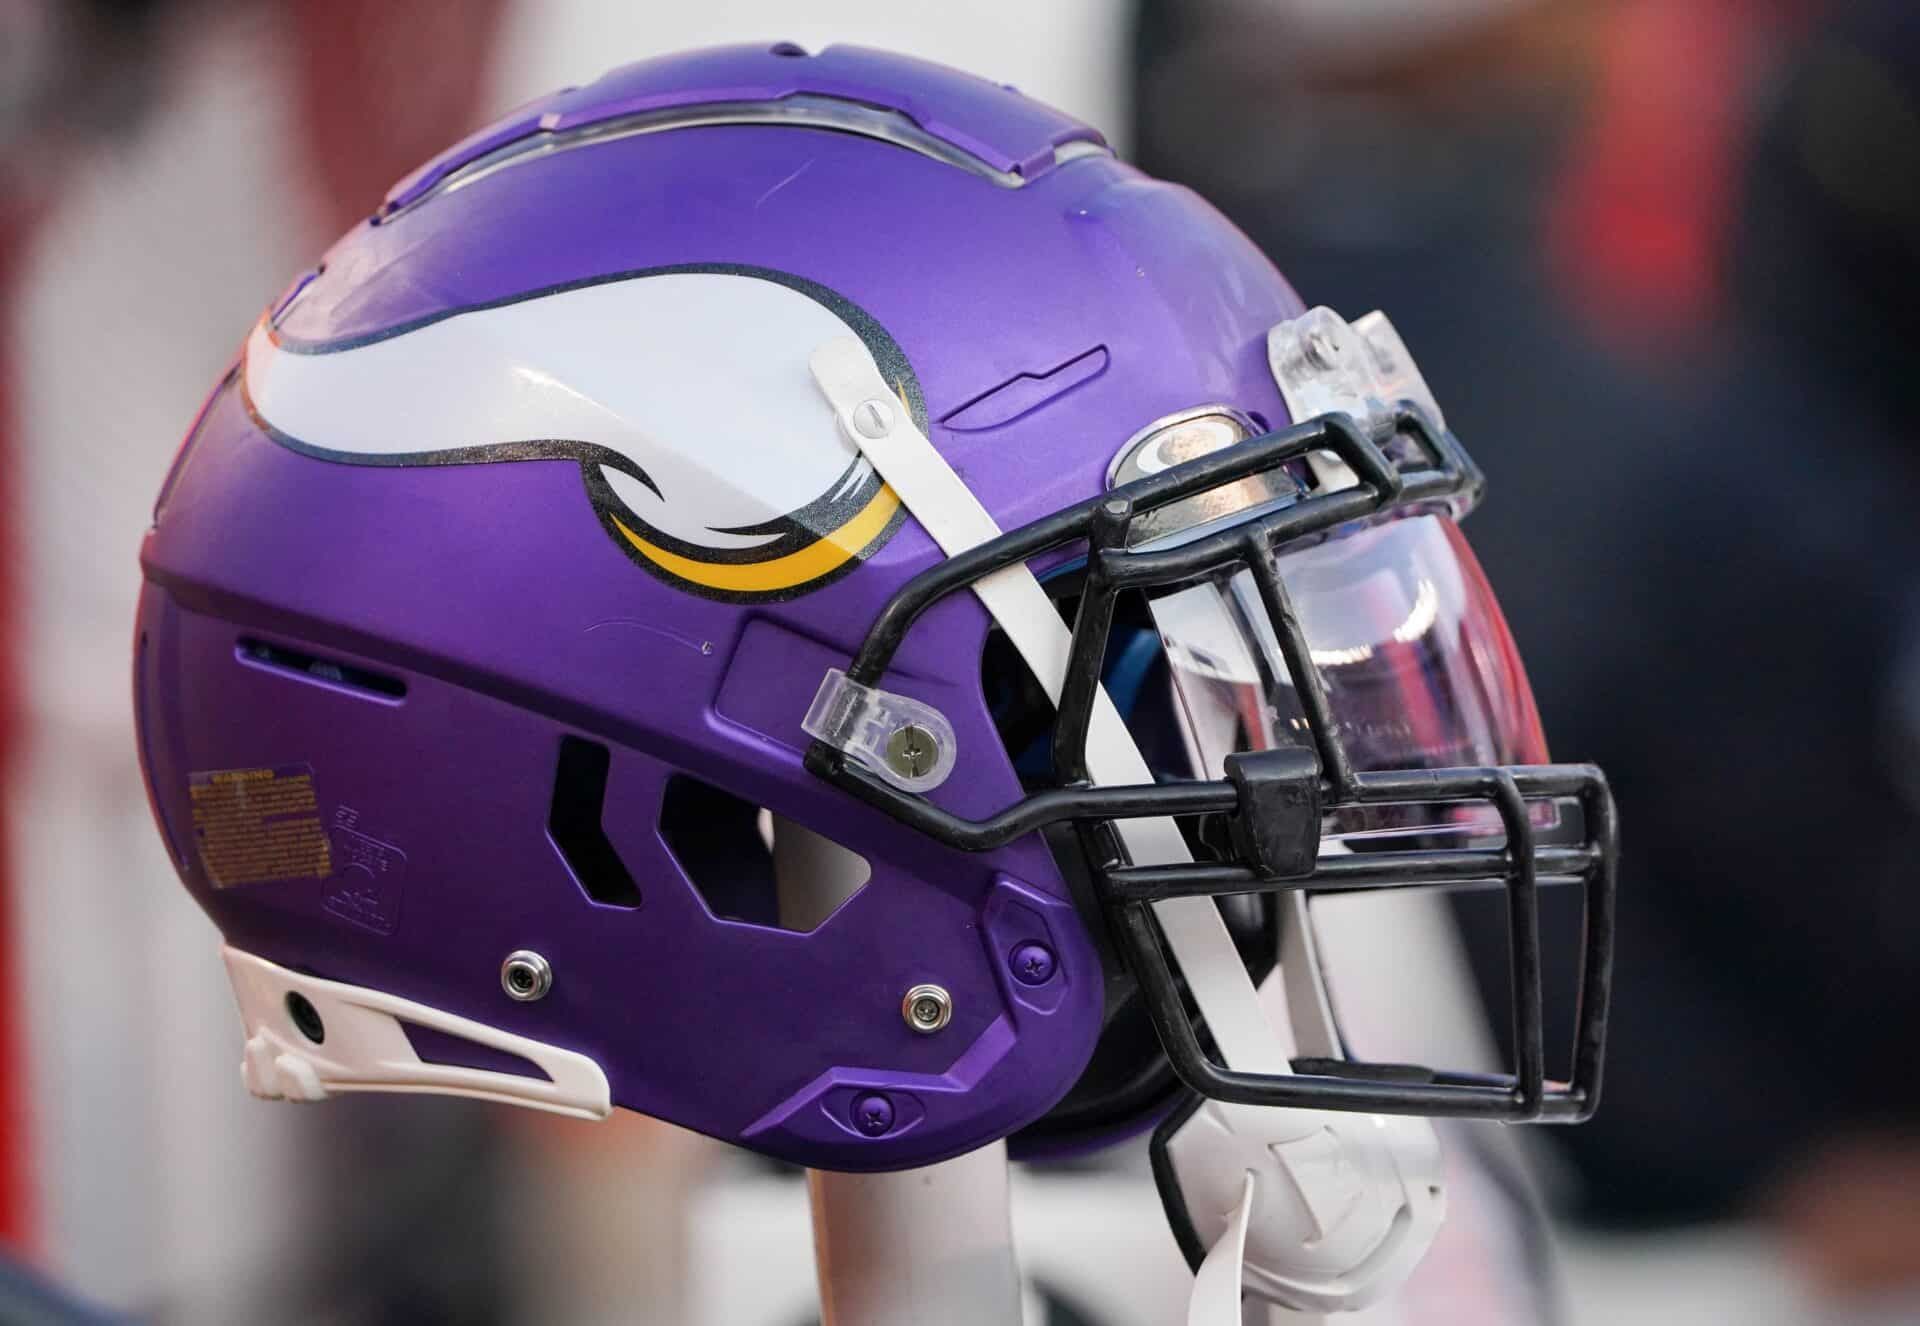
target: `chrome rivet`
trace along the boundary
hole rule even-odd
[[[939,753],[938,739],[927,727],[913,723],[905,723],[893,731],[888,737],[885,754],[888,765],[896,773],[905,778],[914,779],[924,777],[936,766]]]
[[[919,1034],[933,1034],[945,1028],[952,1019],[952,1000],[945,988],[934,984],[920,984],[908,990],[902,1002],[902,1013],[910,1028]]]
[[[501,984],[504,991],[510,998],[520,1002],[534,1002],[544,997],[551,988],[553,976],[550,964],[540,954],[527,950],[518,950],[508,956],[501,966]]]
[[[884,399],[872,398],[857,404],[852,411],[852,421],[855,429],[861,436],[871,439],[883,438],[892,430],[894,423],[893,409]]]

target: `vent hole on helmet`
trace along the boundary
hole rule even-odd
[[[569,735],[561,741],[548,828],[550,838],[581,889],[597,904],[634,909],[642,903],[638,886],[603,829],[602,814],[610,765],[610,753],[605,745]]]
[[[551,1076],[529,1059],[515,1053],[400,1018],[400,1026],[414,1052],[423,1063],[461,1067],[551,1081]]]
[[[285,1005],[290,1019],[298,1031],[308,1040],[317,1045],[324,1043],[325,1037],[324,1023],[317,1009],[304,995],[296,991],[290,991],[285,998]]]
[[[801,933],[812,932],[869,881],[872,869],[866,858],[798,824],[685,774],[670,778],[663,796],[660,833],[687,879],[715,919]]]
[[[325,658],[280,645],[242,637],[236,647],[236,657],[244,664],[283,674],[305,681],[390,702],[404,699],[407,685],[401,679],[337,660]]]

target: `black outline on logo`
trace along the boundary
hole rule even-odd
[[[656,483],[628,457],[601,446],[574,439],[556,438],[490,443],[425,452],[372,455],[334,450],[312,444],[278,430],[259,413],[247,388],[243,357],[239,375],[242,403],[255,427],[278,444],[313,459],[354,465],[408,467],[505,463],[533,460],[577,460],[589,500],[605,532],[630,559],[665,582],[705,598],[740,604],[789,600],[826,586],[856,568],[889,540],[907,517],[904,505],[895,510],[885,526],[866,545],[827,573],[790,587],[764,591],[723,590],[687,580],[653,561],[633,546],[615,523],[617,518],[663,550],[711,565],[759,563],[790,555],[831,534],[867,507],[884,484],[864,458],[856,458],[828,490],[806,506],[759,525],[715,531],[735,535],[772,534],[775,538],[749,549],[719,549],[691,544],[653,528],[619,499],[600,470],[603,466],[624,473],[662,497]],[[868,346],[884,379],[898,388],[918,428],[927,429],[926,407],[918,379],[900,346],[869,313],[831,288],[791,273],[743,264],[697,263],[635,269],[541,287],[496,300],[449,309],[368,334],[328,341],[303,340],[268,329],[277,348],[291,354],[316,355],[347,351],[410,333],[448,318],[604,284],[675,274],[722,274],[764,280],[787,287],[820,303]]]

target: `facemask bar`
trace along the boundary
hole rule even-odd
[[[1278,550],[1351,523],[1434,509],[1462,515],[1480,495],[1482,476],[1454,439],[1405,402],[1379,442],[1337,412],[1238,444],[1122,486],[956,555],[913,578],[883,607],[846,674],[853,683],[876,687],[912,624],[934,603],[1005,567],[1084,541],[1087,566],[1053,738],[1055,785],[978,821],[956,816],[852,763],[834,746],[816,739],[805,754],[809,770],[912,827],[958,850],[989,851],[1048,824],[1071,821],[1079,832],[1118,945],[1141,984],[1163,1046],[1182,1079],[1207,1096],[1247,1104],[1531,1121],[1580,1122],[1598,1103],[1610,987],[1618,841],[1614,805],[1601,772],[1590,764],[1356,771],[1339,737],[1321,675],[1274,560]],[[1209,1056],[1169,959],[1151,903],[1169,898],[1294,890],[1352,890],[1434,886],[1500,886],[1506,893],[1516,1072],[1492,1075],[1344,1061],[1300,1061],[1292,1075],[1233,1071]],[[1225,778],[1118,787],[1089,785],[1085,747],[1118,593],[1180,586],[1249,569],[1300,697],[1313,744],[1230,755]],[[1195,533],[1183,543],[1128,548],[1132,521],[1178,502],[1318,453],[1332,452],[1358,482]],[[1321,815],[1343,807],[1451,802],[1490,805],[1505,830],[1505,844],[1320,855]],[[1538,894],[1543,883],[1584,884],[1585,930],[1571,1079],[1546,1080]],[[1232,845],[1231,861],[1142,866],[1130,864],[1111,823],[1117,819],[1224,815]],[[1583,811],[1584,840],[1578,847],[1537,844],[1529,802],[1576,799]],[[1411,443],[1418,456],[1396,465],[1382,445]]]

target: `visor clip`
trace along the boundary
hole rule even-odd
[[[1228,821],[1233,842],[1241,861],[1264,878],[1301,878],[1315,872],[1321,833],[1321,770],[1316,751],[1306,747],[1284,746],[1226,756],[1224,763],[1226,777],[1236,790],[1239,805]]]

